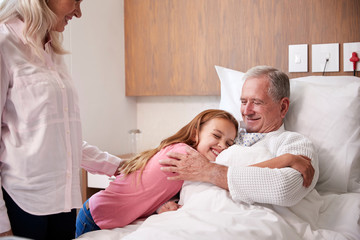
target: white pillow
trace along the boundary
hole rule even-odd
[[[230,112],[238,121],[242,120],[240,109],[241,103],[240,101],[241,91],[244,81],[243,79],[244,73],[230,69],[218,66],[214,66],[221,81],[221,96],[219,108],[226,111]]]
[[[290,131],[295,131],[303,134],[313,141],[319,156],[319,160],[320,174],[318,183],[316,188],[321,191],[346,192],[360,192],[360,78],[349,76],[335,76],[329,77],[315,76],[293,79],[290,80],[291,89],[290,108],[285,119],[285,128]],[[239,120],[241,120],[240,107],[240,99],[244,73],[221,67],[215,66],[221,82],[221,98],[219,108],[230,112]]]
[[[325,77],[319,76],[315,77],[307,77],[294,79],[290,80],[291,86],[290,107],[285,119],[285,128],[290,131],[295,131],[301,133],[309,138],[314,144],[318,152],[320,174],[318,183],[316,189],[323,191],[346,192],[360,192],[360,78],[349,76],[333,76]]]

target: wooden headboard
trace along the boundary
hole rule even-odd
[[[330,75],[350,75],[350,72],[343,73],[342,52],[342,43],[351,42],[360,42],[360,0],[300,0],[296,1],[282,0],[124,0],[125,18],[125,46],[126,96],[195,95],[220,95],[220,84],[215,70],[214,65],[245,71],[254,65],[270,65],[288,72],[288,44],[309,44],[309,73],[290,73],[289,77],[296,77],[321,74],[311,72],[311,44],[328,43],[340,43],[340,72],[326,74]]]

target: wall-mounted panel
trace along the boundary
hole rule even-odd
[[[308,44],[356,42],[360,41],[360,22],[360,0],[303,0],[299,1],[277,0],[131,0],[125,0],[125,48],[126,84],[126,95],[130,96],[189,95],[220,95],[220,84],[213,65],[217,65],[242,71],[256,65],[271,65],[288,72],[288,45],[295,44]],[[310,68],[308,73],[289,73],[290,77],[300,77],[314,74]],[[339,73],[327,73],[333,75],[352,74],[343,72],[343,67],[341,63]],[[340,48],[340,60],[343,52]],[[308,65],[311,66],[311,58]]]

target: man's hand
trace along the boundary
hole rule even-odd
[[[167,178],[170,180],[179,180],[202,181],[208,181],[207,170],[211,168],[212,163],[206,158],[198,152],[189,146],[186,150],[187,154],[183,154],[175,152],[170,152],[167,154],[170,158],[159,160],[160,164],[165,165],[160,169],[165,172],[173,172],[178,174],[172,177]]]
[[[315,172],[315,171],[312,165],[311,164],[311,159],[308,158],[308,157],[300,155],[295,155],[296,159],[290,166],[291,167],[296,170],[299,171],[302,175],[304,180],[303,181],[303,185],[304,187],[308,187],[311,185]]]
[[[287,153],[271,159],[251,165],[251,166],[272,168],[279,168],[290,167],[298,171],[302,174],[303,180],[303,185],[304,187],[308,187],[311,185],[315,172],[314,168],[311,164],[311,160],[307,157],[300,155],[295,155]]]
[[[187,154],[182,154],[174,152],[169,152],[167,155],[171,158],[167,159],[159,160],[160,164],[165,165],[160,169],[165,172],[170,172],[177,173],[177,175],[167,178],[170,180],[184,180],[206,182],[211,183],[220,187],[224,189],[228,190],[227,177],[227,173],[228,167],[211,162],[197,151],[190,147],[186,148]]]

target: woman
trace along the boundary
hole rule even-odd
[[[13,235],[34,239],[73,239],[75,235],[76,208],[81,207],[80,174],[80,165],[90,172],[114,175],[121,160],[82,141],[80,117],[77,93],[63,60],[64,50],[61,45],[61,35],[69,21],[74,17],[81,18],[80,0],[1,0],[0,5],[0,74],[1,82],[0,97],[1,109],[0,181],[2,188],[0,192],[0,236]]]

